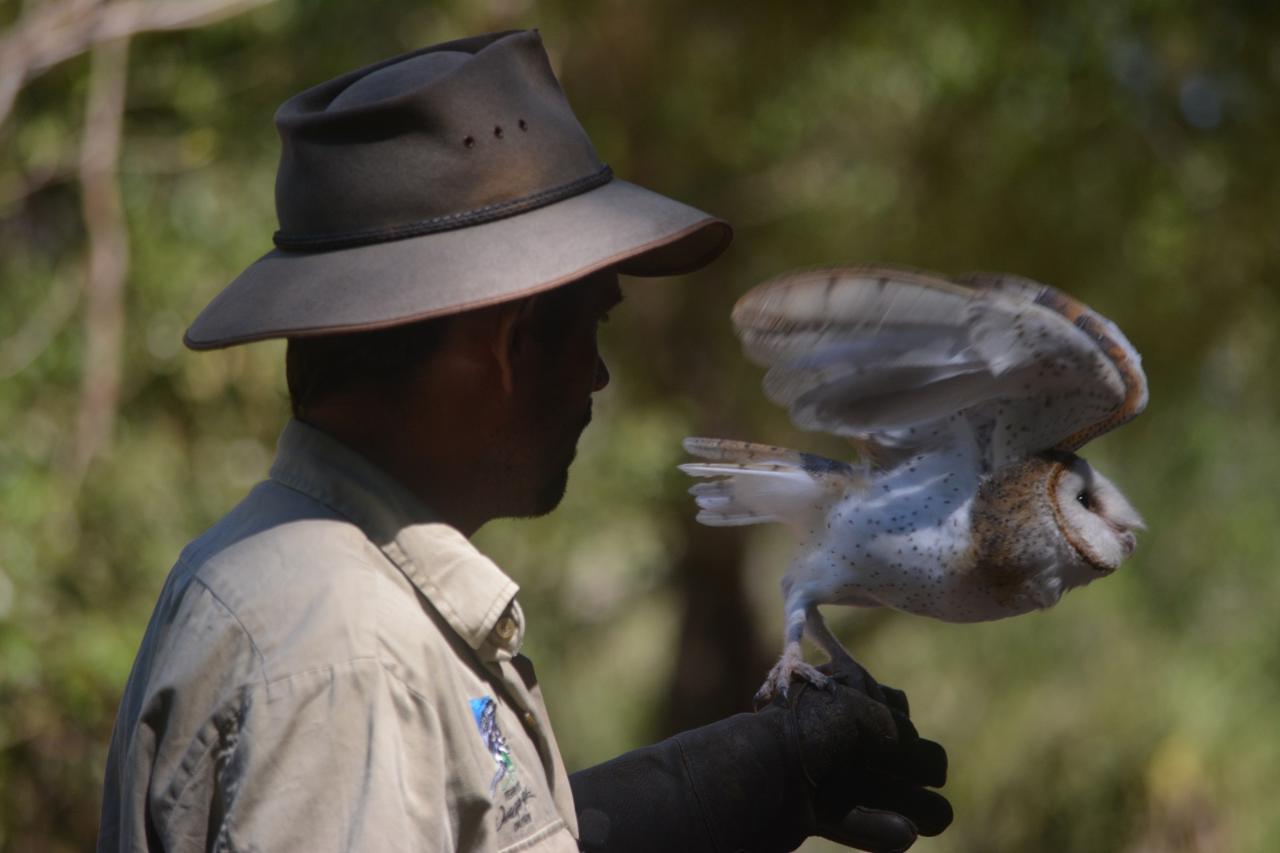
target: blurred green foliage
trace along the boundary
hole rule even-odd
[[[478,540],[520,583],[532,627],[529,641],[570,767],[598,761],[659,735],[683,617],[675,565],[694,537],[749,537],[746,578],[764,644],[781,637],[776,582],[789,548],[780,530],[697,530],[677,471],[680,437],[701,432],[842,454],[838,441],[796,432],[758,393],[759,372],[740,358],[726,318],[733,300],[753,283],[792,267],[881,260],[947,271],[1006,269],[1063,287],[1114,319],[1143,353],[1152,388],[1149,413],[1086,451],[1143,509],[1151,529],[1126,569],[1043,614],[986,625],[951,626],[896,614],[841,611],[832,620],[874,674],[909,691],[920,730],[948,746],[957,822],[945,836],[917,845],[927,851],[1270,851],[1279,848],[1280,708],[1280,452],[1280,396],[1268,371],[1279,361],[1280,15],[1272,4],[1084,0],[1074,4],[817,2],[782,4],[661,0],[447,2],[283,0],[199,31],[139,36],[132,45],[120,178],[131,246],[123,386],[113,441],[81,479],[69,460],[82,393],[84,234],[75,175],[88,63],[80,56],[28,84],[0,137],[0,849],[84,850],[95,833],[103,759],[118,696],[161,581],[179,550],[264,474],[287,409],[278,343],[196,355],[179,346],[184,323],[270,242],[276,145],[270,115],[287,95],[358,65],[432,42],[490,29],[539,26],[578,114],[617,173],[723,215],[737,225],[735,248],[712,268],[683,282],[633,283],[605,338],[615,377],[579,455],[566,504],[548,520],[492,524]],[[0,0],[0,21],[11,24],[30,3]]]

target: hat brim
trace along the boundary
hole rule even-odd
[[[677,275],[695,270],[713,261],[728,246],[733,232],[725,221],[630,183],[616,179],[594,190],[515,216],[457,230],[344,249],[313,253],[273,250],[248,267],[201,311],[183,338],[188,347],[201,351],[259,340],[379,329],[495,304],[550,289],[608,267],[635,276]]]

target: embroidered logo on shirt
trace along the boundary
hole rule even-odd
[[[497,704],[492,697],[485,696],[470,700],[471,711],[486,747],[498,766],[490,785],[490,796],[495,795],[498,786],[509,773],[514,771],[514,763],[505,739],[497,722]]]
[[[526,804],[537,796],[521,782],[509,747],[497,721],[497,703],[491,696],[468,700],[472,714],[486,748],[497,766],[490,784],[490,796],[496,800],[500,785],[503,802],[498,803],[497,829],[501,830],[509,824],[513,832],[532,824],[532,816]]]

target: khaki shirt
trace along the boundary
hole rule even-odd
[[[403,487],[351,450],[296,420],[285,428],[270,478],[184,551],[167,580],[138,653],[119,711],[107,764],[98,850],[413,851],[576,851],[577,824],[569,785],[529,660],[518,654],[525,627],[514,583],[454,529],[437,521]]]

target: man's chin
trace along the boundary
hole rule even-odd
[[[568,479],[568,470],[567,466],[555,476],[546,480],[523,508],[511,513],[511,517],[524,518],[535,518],[544,516],[555,510],[562,502],[566,492]]]
[[[561,503],[566,493],[570,467],[576,456],[576,441],[574,446],[570,448],[567,459],[554,471],[550,472],[531,496],[528,503],[518,511],[511,513],[510,517],[533,518],[544,516],[555,510]]]
[[[555,510],[563,500],[567,489],[568,475],[568,468],[566,467],[559,476],[545,484],[539,493],[535,510],[530,516],[536,517],[546,515]]]

